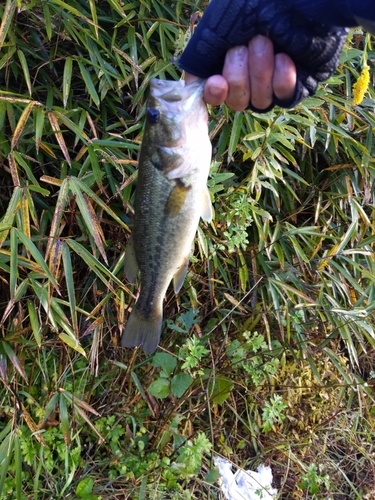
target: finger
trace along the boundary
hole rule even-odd
[[[249,42],[249,54],[248,61],[250,78],[251,100],[251,104],[256,108],[261,110],[267,108],[272,104],[273,98],[273,92],[272,81],[274,69],[274,53],[272,41],[268,38],[261,35],[257,35]]]
[[[213,75],[207,79],[204,89],[204,99],[207,104],[215,105],[219,105],[223,103],[226,99],[228,94],[228,84],[226,80],[220,75]],[[200,78],[196,76],[185,71],[185,81],[187,85]]]
[[[280,53],[275,56],[275,68],[273,78],[273,91],[276,97],[282,101],[288,101],[292,99],[294,95],[296,86],[297,78],[297,74],[296,67],[292,59],[286,54]]]
[[[206,103],[213,105],[219,105],[223,103],[227,99],[228,91],[228,83],[224,77],[220,75],[215,75],[208,78],[205,85],[204,92],[204,99]]]
[[[246,109],[249,103],[250,97],[250,85],[248,69],[248,50],[246,46],[237,46],[228,50],[226,57],[222,74],[228,83],[228,95],[225,102],[232,110],[239,111]]]

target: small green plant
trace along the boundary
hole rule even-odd
[[[231,359],[231,363],[234,369],[244,370],[248,383],[257,386],[264,382],[267,376],[276,375],[279,363],[279,359],[275,356],[268,360],[265,356],[269,349],[265,341],[264,336],[255,332],[252,334],[246,331],[243,334],[245,341],[241,343],[238,339],[233,340],[226,350],[227,354]]]
[[[205,433],[199,433],[193,441],[189,440],[178,450],[178,457],[176,461],[172,462],[170,470],[166,469],[164,475],[169,481],[169,485],[175,484],[177,480],[189,478],[194,475],[197,474],[202,464],[203,455],[210,453],[212,446],[211,442],[206,437]]]
[[[330,479],[328,474],[322,475],[321,474],[323,467],[321,466],[318,467],[315,463],[309,465],[307,470],[302,476],[302,480],[299,484],[300,488],[304,490],[308,490],[309,494],[315,494],[319,493],[322,485],[324,486],[327,491],[330,487]]]
[[[203,360],[206,360],[207,356],[210,352],[205,346],[204,342],[196,336],[194,335],[187,340],[185,344],[180,350],[179,357],[185,360],[181,367],[182,370],[188,370],[191,374],[193,378],[204,375],[204,370],[200,367]]]
[[[172,376],[177,366],[177,358],[168,353],[157,353],[153,356],[152,363],[153,366],[160,368],[159,376],[149,385],[148,390],[154,396],[162,399],[167,397],[170,394],[178,398],[182,396],[192,383],[193,379],[189,374],[180,371]]]
[[[274,394],[272,398],[267,402],[266,402],[262,411],[262,427],[263,431],[267,432],[271,430],[275,424],[284,422],[285,416],[282,412],[288,407],[283,401],[280,395]]]

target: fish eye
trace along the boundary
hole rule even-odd
[[[160,113],[158,109],[154,108],[149,108],[147,111],[147,120],[150,124],[154,124],[158,123],[160,117]]]

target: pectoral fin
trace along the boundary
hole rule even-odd
[[[125,255],[124,272],[126,277],[130,283],[135,283],[139,270],[138,265],[136,261],[134,245],[132,236],[130,237],[125,251]]]
[[[188,191],[191,189],[191,186],[185,186],[181,181],[175,185],[170,194],[167,201],[165,209],[168,216],[172,217],[176,217],[180,212],[185,202]]]
[[[212,205],[209,191],[207,187],[206,185],[202,193],[203,198],[202,205],[202,209],[201,218],[207,222],[211,222],[213,214],[212,207]]]
[[[174,286],[174,290],[176,294],[179,292],[182,287],[187,273],[189,261],[189,254],[183,263],[174,276],[173,281]]]

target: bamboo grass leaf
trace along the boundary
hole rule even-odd
[[[19,239],[25,247],[30,253],[33,257],[38,265],[42,268],[44,272],[54,287],[59,291],[59,286],[43,258],[40,252],[33,242],[25,235],[20,230],[16,229],[15,230]]]
[[[88,71],[82,62],[78,61],[78,63],[82,77],[85,83],[87,89],[91,97],[91,98],[98,108],[100,107],[100,99],[95,88],[95,86],[92,80]]]
[[[18,273],[18,241],[16,232],[15,228],[12,228],[10,234],[10,253],[11,257],[10,264],[10,280],[9,284],[10,288],[10,295],[12,300],[15,300],[16,289],[17,285]]]
[[[86,227],[91,235],[92,235],[102,257],[106,263],[108,263],[103,244],[104,240],[104,236],[99,222],[94,211],[92,206],[87,196],[82,193],[82,192],[74,182],[70,182],[70,187],[72,191],[76,196],[76,201],[86,225]]]
[[[4,484],[8,471],[9,466],[13,453],[13,448],[14,432],[10,432],[5,438],[2,442],[0,448],[0,465],[1,463],[0,472],[0,494],[3,495]]]
[[[56,280],[57,282],[60,274],[60,267],[62,251],[63,242],[59,239],[57,239],[53,241],[53,242],[49,257],[49,268],[53,276],[54,276]]]
[[[61,221],[66,205],[69,193],[69,179],[65,179],[61,184],[60,180],[57,185],[61,185],[58,198],[55,206],[55,210],[52,218],[51,227],[46,250],[45,257],[48,260],[51,249],[54,242],[58,235],[59,230]],[[48,183],[48,179],[42,177],[42,181],[43,180]],[[51,178],[52,184],[56,181]]]
[[[66,401],[64,394],[66,394],[64,392],[60,392],[59,404],[60,414],[60,418],[61,428],[63,432],[64,441],[66,446],[70,445],[70,423],[69,416],[67,408]]]
[[[17,500],[22,500],[22,474],[23,470],[22,457],[20,443],[20,437],[16,432],[14,435],[14,462],[16,474],[15,480],[16,484],[16,496]]]
[[[89,145],[88,146],[88,151],[92,168],[96,182],[100,186],[102,185],[102,181],[103,173],[100,168],[96,152],[93,145],[91,144]]]
[[[69,183],[74,184],[89,196],[99,206],[109,215],[122,227],[130,232],[130,230],[126,224],[122,221],[110,207],[106,204],[87,186],[85,184],[82,180],[75,178],[71,178]]]
[[[93,23],[94,23],[94,26],[96,38],[100,37],[99,36],[98,31],[98,18],[96,9],[95,0],[89,0],[91,14]]]
[[[71,166],[71,161],[67,147],[62,133],[61,132],[59,124],[55,114],[51,111],[49,112],[48,113],[48,117],[52,128],[55,133],[55,135],[56,139],[65,158],[69,166]]]
[[[9,226],[7,225],[13,226],[14,219],[17,211],[20,206],[21,202],[22,194],[22,189],[19,187],[15,187],[11,198],[8,204],[8,208],[2,221],[3,226]],[[2,246],[9,233],[9,230],[5,230],[0,233],[0,247]]]
[[[21,115],[19,119],[16,127],[13,134],[11,145],[12,150],[16,148],[17,148],[18,142],[26,124],[32,110],[35,105],[35,101],[31,101],[26,107]]]
[[[5,40],[7,34],[11,24],[16,7],[16,2],[13,0],[7,0],[5,5],[1,23],[0,28],[0,50],[1,50]]]
[[[0,346],[0,377],[4,382],[7,378],[7,358],[5,353],[1,347],[1,344]],[[0,462],[1,464],[1,459]]]
[[[71,319],[73,330],[76,336],[78,336],[78,328],[77,313],[75,296],[74,278],[73,269],[71,261],[69,249],[65,242],[63,243],[62,250],[62,255],[64,270],[64,276],[67,287]]]
[[[56,110],[54,110],[55,115],[58,117],[61,122],[62,122],[71,130],[77,135],[78,139],[82,140],[86,145],[90,140],[86,133],[84,132],[83,128],[84,124],[77,125],[65,115]],[[78,161],[78,159],[75,160]]]
[[[44,3],[43,6],[43,15],[45,23],[46,32],[47,34],[48,40],[51,40],[53,31],[52,27],[50,10],[49,7],[48,3]]]
[[[123,289],[128,293],[130,292],[124,284],[108,269],[102,264],[89,252],[84,248],[81,244],[74,240],[67,240],[67,244],[85,261],[88,266],[101,280],[105,285],[109,287],[111,291],[114,291],[112,285],[103,277],[106,276],[115,283]]]
[[[41,325],[40,325],[35,305],[31,300],[27,300],[27,304],[30,322],[35,340],[38,346],[40,347],[41,345]]]
[[[43,419],[39,422],[38,427],[41,428],[47,421],[52,412],[56,410],[59,399],[60,394],[57,392],[55,393],[54,393],[50,400],[48,402],[44,409],[44,415]]]
[[[23,189],[21,201],[21,209],[20,214],[21,216],[22,230],[26,237],[30,239],[31,238],[30,217],[29,202],[26,189]]]
[[[63,104],[65,110],[67,104],[71,89],[71,83],[72,73],[73,61],[72,57],[67,57],[65,63],[64,67],[63,80]]]
[[[43,131],[45,118],[45,112],[43,108],[41,107],[36,107],[34,111],[34,120],[35,140],[36,150],[37,154],[41,145],[41,139],[43,135]]]
[[[4,352],[14,367],[24,380],[28,383],[28,378],[26,373],[22,367],[22,366],[18,358],[12,349],[7,342],[2,341],[1,346]]]
[[[26,58],[24,52],[20,50],[17,50],[17,52],[24,75],[26,85],[27,85],[30,97],[32,96],[32,87],[30,75],[28,66]]]
[[[18,173],[17,166],[13,153],[9,153],[8,156],[8,160],[9,166],[11,173],[13,181],[13,183],[15,187],[19,187],[20,186],[20,182]]]

